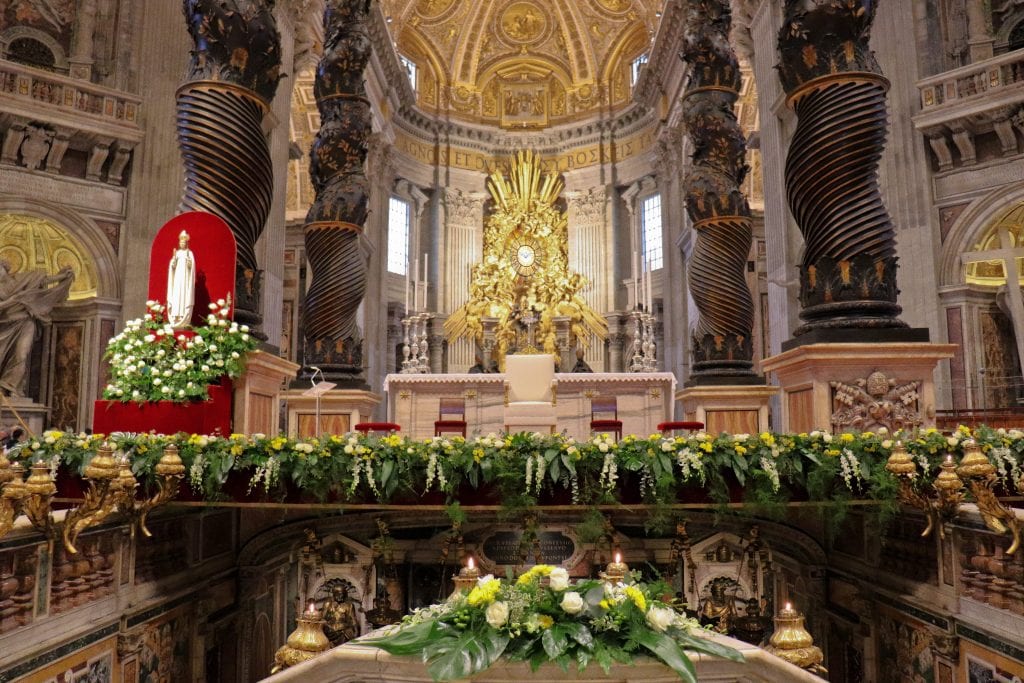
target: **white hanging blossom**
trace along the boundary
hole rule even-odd
[[[760,459],[760,464],[762,469],[768,476],[772,484],[773,491],[778,492],[780,488],[780,474],[773,459],[763,456]]]
[[[196,491],[201,490],[204,473],[207,463],[206,457],[200,453],[194,459],[189,469],[189,479],[191,487]]]
[[[641,476],[639,485],[641,497],[645,497],[648,491],[653,491],[655,484],[654,477],[648,465],[644,464],[641,469]]]
[[[544,479],[546,468],[543,454],[539,451],[535,454],[536,464],[534,470],[536,495],[540,494]]]
[[[702,461],[699,454],[686,447],[682,447],[676,454],[676,461],[682,476],[682,481],[689,481],[695,474],[703,484],[705,480],[705,473]]]
[[[989,457],[993,462],[997,469],[1000,483],[1007,487],[1009,482],[1015,482],[1019,480],[1021,475],[1020,465],[1013,456],[1009,448],[1005,447],[996,447],[989,450]]]
[[[426,479],[425,490],[429,490],[436,479],[439,488],[443,490],[447,483],[443,467],[438,459],[437,452],[430,448],[426,472]]]
[[[280,460],[275,456],[271,456],[264,465],[257,465],[249,484],[248,491],[251,493],[256,486],[262,485],[265,491],[269,491],[274,486],[278,480],[280,471]]]
[[[605,455],[599,481],[600,486],[609,492],[614,489],[618,478],[616,458],[614,452],[607,452]]]
[[[854,480],[860,481],[863,479],[862,466],[855,454],[849,448],[843,448],[840,458],[841,473],[848,489],[852,491],[856,492]]]
[[[352,464],[351,470],[352,478],[352,482],[350,486],[349,493],[351,494],[355,492],[360,482],[360,476],[362,472],[363,462],[361,458],[354,458]]]

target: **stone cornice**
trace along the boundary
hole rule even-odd
[[[682,2],[671,1],[666,4],[660,25],[650,52],[649,58],[634,88],[634,101],[652,109],[657,106],[659,95],[668,90],[668,77],[672,70],[679,68],[678,50],[682,42],[683,31],[685,26],[685,10]]]

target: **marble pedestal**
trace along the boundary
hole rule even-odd
[[[276,434],[280,431],[280,397],[287,383],[295,378],[300,366],[295,363],[266,352],[256,351],[249,355],[243,375],[234,382],[233,429],[236,433],[249,434],[257,433]]]
[[[908,408],[919,415],[922,427],[935,426],[935,402],[934,371],[939,361],[952,357],[957,345],[920,342],[888,343],[825,343],[804,345],[764,360],[761,367],[765,373],[773,372],[782,391],[782,419],[777,428],[782,431],[800,433],[817,429],[838,432],[848,429],[873,431],[882,426],[892,430],[891,417],[908,392],[899,388],[917,382],[916,396]],[[864,416],[856,426],[848,423],[851,404],[836,400],[837,390],[852,401],[852,410]]]
[[[754,385],[688,386],[676,393],[676,400],[680,402],[684,420],[703,422],[708,433],[717,434],[724,432],[732,434],[749,433],[760,433],[769,429],[769,402],[781,390],[776,386]]]
[[[49,409],[44,405],[37,403],[26,397],[16,397],[4,396],[0,406],[0,427],[23,428],[22,423],[27,426],[30,433],[36,435],[40,434],[47,426],[49,414]]]
[[[383,399],[381,395],[367,390],[330,390],[320,397],[319,414],[320,434],[343,434],[352,430],[356,424],[372,420],[373,412]],[[287,400],[287,433],[290,438],[298,438],[313,437],[317,435],[317,397],[303,395],[305,390],[291,389],[281,395]]]

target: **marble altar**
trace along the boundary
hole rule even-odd
[[[432,680],[419,657],[395,657],[375,648],[359,645],[357,641],[328,651],[310,660],[265,679],[269,683],[317,681],[321,683],[427,683]],[[645,657],[637,657],[632,665],[614,664],[606,675],[596,663],[580,673],[572,666],[566,673],[554,664],[545,664],[536,672],[531,671],[529,663],[501,661],[484,671],[473,676],[471,681],[493,683],[521,683],[525,681],[569,681],[598,683],[636,681],[655,683],[679,682],[679,676],[661,662]],[[698,679],[703,683],[821,683],[821,679],[756,647],[731,638],[715,634],[708,638],[739,650],[745,656],[746,662],[738,663],[691,653],[691,657],[696,665]]]
[[[676,379],[672,373],[555,373],[557,430],[581,440],[590,437],[590,398],[599,395],[614,395],[617,399],[618,418],[623,421],[623,434],[647,435],[657,432],[657,424],[673,418]],[[415,438],[431,437],[434,433],[434,421],[438,419],[440,398],[461,398],[465,401],[467,436],[501,432],[504,426],[505,374],[468,374],[391,374],[386,377],[384,387],[387,397],[388,420],[401,425],[403,434]]]

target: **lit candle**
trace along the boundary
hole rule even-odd
[[[473,557],[471,556],[470,556],[467,561],[467,565],[469,569],[474,569],[475,566]]]
[[[787,601],[785,604],[785,611],[791,611],[792,609],[791,603]]]
[[[315,613],[316,612],[315,603],[312,601],[310,601],[308,606],[307,613],[311,615]]]
[[[950,464],[953,462],[953,458],[952,454],[947,454],[945,460],[946,464]]]
[[[639,262],[638,253],[635,249],[633,252],[632,271],[633,292],[634,298],[634,305],[639,308],[640,298],[638,274],[638,264]]]
[[[615,563],[620,565],[621,561],[621,553],[616,551],[615,556]]]

